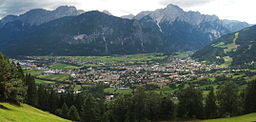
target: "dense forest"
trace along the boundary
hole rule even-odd
[[[12,62],[7,58],[0,53],[0,101],[12,103],[19,105],[21,103],[25,103],[68,119],[76,121],[97,122],[129,122],[144,121],[177,120],[206,119],[212,118],[227,117],[239,115],[254,112],[256,112],[256,80],[251,81],[247,86],[244,91],[239,90],[239,85],[231,81],[223,84],[216,89],[212,88],[205,98],[203,94],[197,87],[192,85],[182,88],[173,94],[168,95],[168,96],[153,92],[147,91],[144,86],[139,86],[130,94],[122,94],[117,96],[112,100],[105,100],[104,85],[100,83],[93,87],[84,87],[81,93],[75,93],[71,89],[67,89],[65,92],[59,93],[54,89],[41,85],[36,85],[33,77],[29,74],[24,74],[20,65]]]

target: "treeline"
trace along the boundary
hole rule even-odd
[[[172,120],[187,119],[207,119],[223,117],[229,117],[254,112],[256,112],[256,80],[250,82],[245,90],[241,90],[235,82],[227,82],[221,85],[217,88],[211,88],[209,93],[207,95],[203,95],[203,91],[195,86],[191,85],[189,87],[183,86],[176,92],[167,96],[148,90],[142,86],[138,87],[130,94],[122,94],[118,95],[112,100],[105,101],[104,85],[98,84],[94,87],[87,87],[83,88],[81,93],[75,94],[72,89],[66,89],[64,93],[58,93],[56,88],[48,88],[42,85],[36,85],[33,77],[28,74],[24,75],[20,65],[10,62],[7,58],[0,54],[0,100],[4,102],[10,102],[18,104],[21,103],[26,103],[41,109],[71,120],[89,122],[124,122]]]
[[[132,94],[123,94],[119,95],[113,100],[105,101],[104,95],[104,86],[100,84],[94,87],[88,88],[84,88],[80,94],[74,94],[68,90],[64,93],[58,93],[52,89],[48,89],[40,85],[37,89],[37,96],[34,97],[34,103],[30,104],[46,111],[48,111],[64,118],[78,121],[95,122],[109,122],[107,121],[116,122],[125,122],[148,121],[153,121],[185,119],[210,119],[224,117],[228,117],[240,115],[253,112],[256,112],[256,79],[248,84],[248,86],[243,92],[236,83],[231,82],[227,82],[216,89],[212,88],[207,95],[204,96],[202,91],[191,85],[191,86],[182,88],[172,95],[166,96],[150,91],[148,91],[142,86],[136,88]]]
[[[39,108],[43,110],[48,111],[64,118],[77,121],[92,122],[128,122],[133,122],[145,120],[174,120],[176,115],[176,107],[174,103],[171,99],[171,97],[164,97],[154,92],[150,92],[146,91],[144,87],[139,87],[135,90],[133,94],[127,94],[119,95],[113,100],[105,101],[104,87],[101,83],[96,86],[91,88],[84,88],[80,94],[74,94],[72,90],[61,93],[57,93],[55,90],[46,88],[40,84],[36,90],[38,95],[30,98],[33,102],[29,104]]]

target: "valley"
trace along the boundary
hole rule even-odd
[[[54,88],[56,90],[60,93],[68,91],[76,93],[80,93],[82,88],[94,87],[98,84],[104,84],[104,91],[106,95],[106,99],[110,99],[107,97],[112,94],[112,96],[124,93],[131,93],[137,86],[145,86],[150,91],[167,95],[176,91],[185,86],[194,85],[200,88],[206,95],[209,91],[211,87],[217,88],[221,84],[227,81],[231,80],[241,85],[243,89],[249,81],[256,77],[256,72],[254,67],[238,68],[234,67],[232,68],[221,65],[213,64],[208,64],[204,62],[199,62],[190,58],[191,52],[185,52],[181,53],[176,53],[172,55],[166,55],[159,53],[140,54],[130,55],[99,56],[27,56],[22,59],[13,61],[20,63],[25,73],[29,73],[34,76],[37,84],[42,84],[48,87]]]
[[[248,23],[254,18],[247,15],[250,11],[244,14],[245,8],[233,10],[229,9],[229,5],[237,4],[239,0],[233,3],[227,0],[223,8],[215,9],[222,6],[218,1],[206,2],[201,0],[195,1],[176,0],[170,1],[159,0],[158,6],[150,6],[150,1],[146,1],[147,4],[129,1],[130,5],[123,1],[112,4],[110,0],[97,2],[96,9],[91,10],[91,5],[87,3],[90,7],[83,8],[82,0],[77,0],[65,6],[59,6],[61,0],[56,1],[50,5],[50,1],[17,2],[4,0],[0,5],[0,121],[55,121],[102,122],[149,122],[182,121],[218,121],[244,122],[255,121],[256,99],[256,25]],[[120,3],[125,4],[125,8],[113,8]],[[110,4],[114,11],[104,10],[103,6],[107,8]],[[215,5],[214,12],[207,12],[208,10]],[[203,11],[198,11],[201,6],[205,6]],[[247,18],[238,20],[229,20],[234,18]],[[17,6],[7,6],[16,2]],[[131,7],[134,11],[124,10]],[[74,5],[81,2],[81,5]],[[145,11],[143,7],[148,7]]]

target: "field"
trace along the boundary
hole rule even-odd
[[[45,59],[58,59],[68,61],[76,61],[80,62],[80,64],[76,64],[76,65],[87,66],[100,66],[105,64],[109,64],[128,63],[145,63],[145,62],[161,60],[165,59],[167,57],[160,53],[150,53],[146,54],[140,54],[126,55],[122,55],[104,56],[39,56],[40,58]],[[76,68],[78,67],[70,65],[64,64],[58,64],[58,63],[53,65],[49,68],[64,69],[71,69]],[[81,63],[82,62],[92,62],[90,63]]]
[[[69,79],[69,75],[65,74],[52,74],[48,75],[42,75],[37,77],[39,78],[48,80],[59,81],[65,81]]]
[[[227,56],[226,56],[224,57],[223,58],[225,63],[221,64],[221,66],[226,67],[230,66],[232,63],[233,59],[231,57]]]
[[[55,83],[55,82],[44,80],[39,79],[35,79],[35,83],[38,84],[50,84]]]
[[[238,39],[239,33],[240,32],[238,32],[234,34],[234,37],[232,41],[227,43],[227,44],[223,42],[221,42],[217,44],[212,44],[213,47],[217,47],[222,48],[224,49],[224,53],[227,54],[227,53],[232,51],[236,51],[236,50],[239,45],[236,44],[236,40]]]
[[[116,93],[122,93],[126,94],[127,93],[131,93],[132,91],[132,89],[119,89],[111,88],[108,88],[104,89],[104,92],[107,93],[115,94]]]
[[[50,66],[51,69],[58,69],[71,70],[79,67],[71,65],[65,64],[57,63]]]
[[[77,85],[73,88],[75,92],[76,91],[81,90],[82,87],[94,87],[96,85],[81,85],[83,86],[79,85]]]
[[[30,75],[37,76],[43,74],[44,71],[40,70],[26,70],[25,73],[32,74]]]
[[[256,120],[256,113],[250,113],[252,114],[248,114],[240,116],[228,118],[213,119],[207,120],[202,121],[204,122],[255,122]]]
[[[49,113],[35,108],[25,104],[22,104],[19,108],[19,106],[12,105],[7,103],[0,103],[1,106],[5,106],[4,107],[0,107],[0,121],[3,122],[32,122],[36,121],[45,122],[67,122],[69,121],[64,119]]]
[[[187,58],[193,54],[195,52],[191,51],[186,51],[188,52],[177,52],[171,57],[178,58],[183,58],[181,59]]]
[[[105,64],[113,64],[125,62],[144,62],[156,60],[160,60],[165,58],[165,56],[156,56],[152,54],[138,54],[134,55],[130,55],[118,56],[120,55],[114,56],[92,56],[78,57],[74,57],[77,58],[82,61],[98,61]]]

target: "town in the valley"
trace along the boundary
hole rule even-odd
[[[166,56],[162,54],[140,54],[138,55],[114,56],[26,56],[19,60],[13,59],[15,61],[19,63],[26,72],[32,74],[36,79],[36,83],[43,84],[56,89],[60,93],[72,89],[74,93],[79,93],[81,88],[94,86],[97,84],[104,84],[105,88],[104,91],[113,97],[114,94],[123,93],[130,93],[136,86],[143,85],[150,89],[160,92],[165,92],[169,93],[174,91],[175,89],[179,88],[180,84],[196,81],[200,81],[206,79],[208,81],[203,88],[207,89],[208,86],[212,85],[208,83],[210,79],[213,81],[220,77],[228,77],[227,69],[222,72],[213,72],[224,68],[223,66],[202,62],[195,61],[188,56]],[[110,99],[108,95],[106,99]]]

